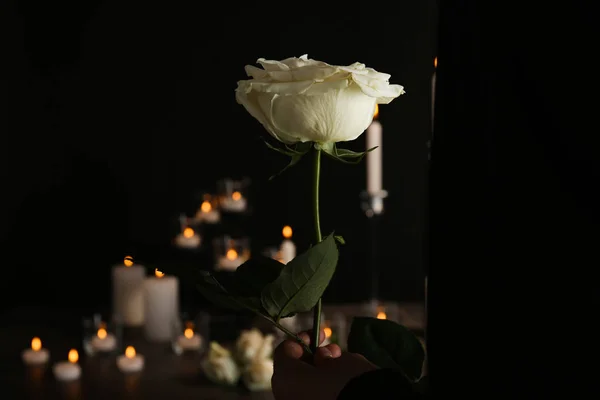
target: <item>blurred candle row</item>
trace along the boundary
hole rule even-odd
[[[167,276],[156,268],[154,276],[147,277],[143,266],[134,263],[132,257],[126,256],[122,264],[114,266],[112,271],[113,293],[113,316],[125,326],[134,327],[143,326],[146,337],[152,341],[166,341],[171,339],[170,327],[179,314],[179,282],[177,277]]]
[[[67,360],[57,362],[53,366],[52,370],[56,379],[62,381],[71,381],[79,379],[81,375],[81,368],[79,364],[79,352],[75,349],[71,349],[68,353]],[[50,355],[49,351],[42,347],[42,343],[40,338],[34,337],[31,342],[31,348],[25,350],[22,354],[22,358],[24,363],[31,366],[38,365],[43,365],[49,362]],[[144,360],[143,356],[136,354],[134,346],[128,346],[124,354],[118,357],[116,361],[117,366],[122,372],[127,373],[140,372],[144,367]]]

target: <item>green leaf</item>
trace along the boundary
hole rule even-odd
[[[280,274],[285,265],[278,261],[268,257],[262,256],[255,256],[238,267],[234,274],[235,285],[237,294],[244,296],[260,298],[261,293],[265,286],[273,282]]]
[[[329,235],[321,242],[315,245],[305,252],[299,255],[283,267],[281,273],[277,279],[265,287],[261,296],[262,305],[267,313],[277,321],[292,314],[311,310],[322,296],[330,281],[335,271],[339,255],[337,246],[333,235]]]
[[[267,141],[265,140],[264,142],[267,147],[272,150],[280,153],[281,154],[292,157],[297,154],[295,152],[295,151],[287,147],[284,149],[279,148],[272,145]]]
[[[349,164],[358,164],[364,158],[367,153],[373,151],[378,147],[374,147],[364,152],[355,152],[351,150],[337,148],[336,144],[328,146],[321,146],[321,149],[330,157],[336,160]]]
[[[344,238],[340,235],[335,235],[334,238],[340,245],[345,245],[346,243]]]
[[[392,321],[366,317],[355,317],[352,323],[348,340],[348,351],[361,354],[381,368],[393,368],[401,370],[413,383],[421,377],[425,353],[422,345],[417,336],[403,326]]]
[[[295,155],[291,156],[291,159],[287,166],[285,167],[276,174],[271,176],[268,180],[273,180],[287,170],[295,165],[300,161],[303,156],[301,155]]]
[[[217,306],[237,311],[245,309],[255,312],[259,312],[261,305],[259,297],[245,297],[239,296],[234,293],[230,293],[225,287],[221,285],[213,275],[206,271],[201,271],[200,274],[202,278],[200,282],[197,285],[198,291],[212,303]]]
[[[276,174],[270,177],[269,180],[273,180],[284,172],[288,169],[297,164],[306,153],[312,148],[313,144],[312,142],[299,143],[292,145],[283,144],[283,148],[279,148],[272,145],[268,142],[264,141],[268,148],[285,155],[291,158],[291,159],[287,166],[285,167]]]

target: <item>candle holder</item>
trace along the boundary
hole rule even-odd
[[[381,218],[384,211],[384,200],[388,194],[384,189],[376,193],[370,193],[366,191],[361,193],[361,206],[368,220],[368,236],[370,241],[369,246],[369,257],[368,261],[370,277],[370,283],[369,294],[371,299],[371,303],[376,306],[378,302],[379,292],[379,268],[380,262],[379,255],[380,231]]]
[[[219,206],[219,197],[211,194],[205,193],[202,197],[202,201],[192,221],[194,225],[207,224],[216,224],[220,222],[221,218]]]
[[[371,218],[377,215],[381,215],[384,211],[384,199],[388,197],[388,193],[386,190],[382,190],[377,193],[370,193],[364,190],[360,195],[361,203],[361,207],[363,211],[368,218]]]
[[[219,195],[219,206],[222,211],[228,213],[246,213],[248,210],[248,190],[250,183],[249,179],[238,180],[228,179],[224,179],[218,183]]]
[[[276,260],[280,261],[281,263],[282,259],[281,256],[280,249],[276,247],[267,247],[262,253],[263,256]]]
[[[180,319],[176,320],[173,327],[173,336],[171,344],[175,354],[180,355],[184,353],[204,353],[208,347],[209,339],[209,330],[211,318],[208,313],[202,312],[194,318],[190,318],[188,314],[183,314]]]
[[[122,325],[115,319],[103,319],[101,314],[94,314],[92,318],[83,318],[83,348],[85,353],[90,356],[97,354],[112,354],[119,349],[122,342],[123,332]]]
[[[220,238],[215,239],[214,243],[215,265],[215,269],[221,271],[234,271],[242,264],[250,258],[250,250],[249,239],[245,238],[238,238],[234,239],[228,236],[225,236]]]

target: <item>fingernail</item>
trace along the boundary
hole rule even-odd
[[[328,349],[323,347],[321,351],[324,358],[332,358],[333,356],[332,352]]]

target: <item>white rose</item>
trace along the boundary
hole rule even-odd
[[[201,366],[208,379],[216,383],[232,386],[236,385],[240,377],[241,373],[237,365],[230,352],[215,342],[211,342],[209,352],[206,358],[202,361]]]
[[[252,391],[262,391],[271,389],[271,381],[273,374],[273,360],[269,359],[265,359],[261,360],[255,360],[243,371],[242,379],[247,388]]]
[[[271,334],[267,334],[264,338],[261,346],[256,353],[253,360],[261,360],[270,359],[272,355],[274,347],[275,336]]]
[[[236,355],[240,362],[244,363],[248,363],[253,360],[263,345],[264,337],[260,330],[254,328],[250,330],[243,330],[236,342]]]
[[[332,143],[354,140],[363,133],[372,121],[376,104],[387,104],[397,97],[405,93],[402,86],[389,84],[390,75],[378,72],[360,63],[355,63],[349,66],[336,66],[310,59],[304,55],[299,58],[289,58],[282,61],[266,60],[260,57],[257,61],[264,69],[248,65],[245,69],[251,79],[239,81],[236,91],[237,102],[243,105],[249,113],[261,123],[272,136],[283,143],[290,144],[301,142]]]

